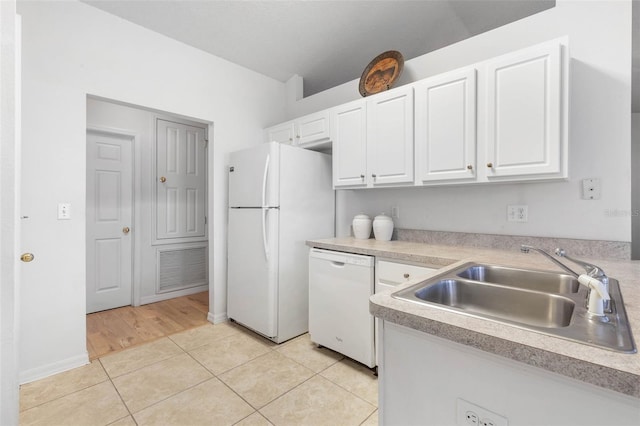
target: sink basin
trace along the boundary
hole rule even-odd
[[[390,294],[395,298],[464,315],[476,317],[552,336],[620,352],[635,353],[636,349],[628,322],[620,288],[617,280],[609,277],[609,291],[611,298],[611,311],[602,317],[593,317],[587,312],[586,302],[589,288],[579,284],[575,278],[567,274],[543,271],[510,268],[494,265],[467,263],[458,268],[435,276]]]
[[[570,275],[541,271],[527,270],[488,265],[473,265],[458,273],[458,277],[464,278],[476,281],[502,284],[507,286],[558,294],[573,293],[577,293],[580,285],[576,278]]]
[[[415,296],[419,299],[448,306],[482,315],[490,316],[534,326],[547,327],[565,327],[569,325],[575,304],[571,299],[557,295],[531,291],[515,290],[504,286],[475,284],[470,282],[454,279],[444,279],[424,287],[415,292]]]

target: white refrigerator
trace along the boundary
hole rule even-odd
[[[332,188],[331,155],[271,142],[231,153],[229,167],[228,253],[227,290],[227,315],[231,319],[278,343],[285,341],[308,331],[308,252],[305,240],[334,237],[334,192]]]

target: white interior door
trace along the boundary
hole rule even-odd
[[[174,122],[158,119],[156,132],[156,171],[157,175],[156,220],[156,238],[161,239],[194,237],[203,238],[205,234],[206,186],[206,146],[205,129]]]
[[[133,189],[132,175],[133,169],[133,150],[134,138],[130,136],[103,132],[87,131],[87,138],[87,313],[129,305],[132,301],[132,233],[133,213],[132,209]]]

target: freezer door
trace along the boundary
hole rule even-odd
[[[268,337],[277,337],[278,247],[278,209],[244,208],[229,208],[228,246],[228,274],[227,287],[228,317]]]
[[[229,207],[279,207],[279,160],[280,156],[279,143],[265,143],[251,148],[230,153],[229,172]]]

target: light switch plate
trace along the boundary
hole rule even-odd
[[[594,178],[588,178],[582,180],[582,199],[589,200],[596,200],[601,198],[601,188],[600,179]]]
[[[58,217],[57,215],[58,220],[67,220],[71,219],[71,204],[69,203],[59,203],[58,206]]]

